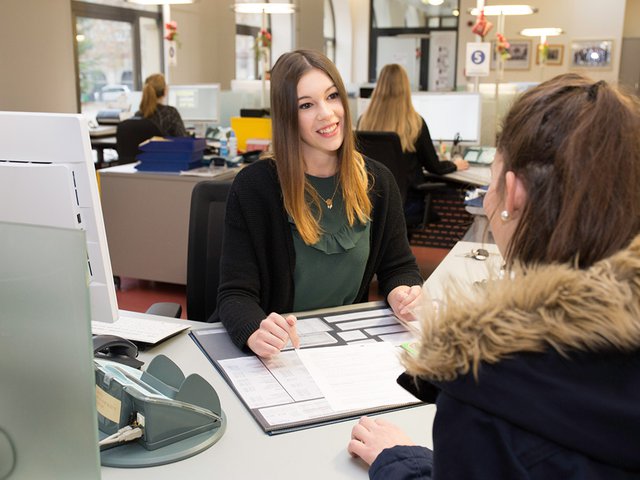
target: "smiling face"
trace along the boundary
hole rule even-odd
[[[337,152],[343,143],[344,135],[344,108],[337,89],[330,77],[320,70],[313,68],[302,76],[297,84],[298,120],[303,155],[306,163],[337,161]]]

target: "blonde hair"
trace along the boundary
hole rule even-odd
[[[422,126],[422,119],[413,107],[411,100],[411,91],[408,76],[403,67],[397,64],[388,64],[381,71],[369,105],[359,122],[358,129],[372,131],[389,131],[397,133],[400,138],[403,152],[415,152],[415,143],[420,133]]]
[[[338,70],[328,58],[319,52],[308,50],[297,50],[282,55],[273,67],[271,75],[271,102],[273,150],[266,156],[274,159],[283,196],[285,210],[291,216],[302,239],[308,246],[317,243],[322,232],[319,222],[322,210],[318,193],[306,178],[298,121],[298,107],[297,88],[299,80],[304,74],[313,69],[318,69],[327,75],[336,87],[344,109],[343,125],[344,137],[342,145],[338,150],[338,172],[348,223],[352,226],[357,219],[361,224],[367,222],[371,215],[372,205],[368,196],[369,178],[363,157],[356,152],[346,91]],[[318,213],[314,214],[308,202],[309,197],[315,205]]]
[[[144,118],[151,117],[155,112],[159,103],[159,99],[165,95],[166,89],[166,82],[163,74],[158,73],[150,75],[146,78],[143,90],[143,93],[140,105],[140,110]]]

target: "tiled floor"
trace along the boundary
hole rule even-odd
[[[144,312],[152,304],[156,302],[172,302],[182,304],[182,318],[186,318],[186,286],[126,278],[121,278],[120,288],[117,292],[118,304],[120,309],[138,312]],[[423,278],[426,279],[448,253],[448,249],[442,249],[413,246],[412,250],[415,256]],[[371,285],[370,300],[382,299],[377,293],[377,285],[375,281]]]

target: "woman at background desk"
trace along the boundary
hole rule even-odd
[[[273,151],[265,159],[245,167],[235,178],[227,201],[217,310],[212,319],[221,320],[235,343],[265,358],[277,354],[290,340],[296,345],[295,316],[282,317],[282,313],[332,307],[367,301],[370,281],[376,274],[380,291],[397,315],[409,319],[420,298],[422,280],[407,240],[399,191],[391,173],[381,164],[363,157],[355,151],[346,91],[335,65],[323,55],[315,51],[299,50],[281,55],[272,70],[271,103],[272,107]]]
[[[564,74],[527,91],[517,100],[505,119],[492,169],[492,180],[484,202],[496,243],[506,262],[507,275],[489,281],[481,293],[465,299],[463,293],[451,291],[439,316],[429,315],[423,320],[423,334],[417,356],[404,358],[410,375],[399,379],[420,398],[438,405],[433,430],[434,452],[415,445],[390,423],[365,417],[353,428],[348,450],[371,465],[371,479],[431,478],[472,479],[640,479],[640,414],[640,188],[640,106],[637,100],[624,96],[602,81],[596,83],[578,74]]]
[[[159,73],[148,76],[145,81],[142,98],[139,109],[135,116],[149,119],[153,123],[158,127],[163,136],[168,137],[183,137],[188,135],[179,112],[173,106],[164,105],[163,102],[166,97],[167,91],[167,87],[164,75]]]
[[[381,71],[372,96],[371,101],[365,112],[360,118],[357,126],[357,130],[370,131],[388,131],[397,133],[400,138],[405,160],[408,164],[409,188],[405,209],[409,215],[414,208],[422,209],[424,193],[413,187],[425,183],[423,168],[432,174],[442,175],[456,171],[468,169],[469,165],[463,158],[457,157],[452,161],[440,161],[434,147],[426,122],[414,109],[411,98],[411,90],[408,76],[404,68],[397,64],[387,64]]]

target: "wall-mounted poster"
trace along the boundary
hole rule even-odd
[[[612,67],[612,54],[613,40],[574,40],[571,44],[571,68],[586,68],[607,69]]]
[[[563,59],[564,45],[558,44],[548,44],[547,47],[547,57],[545,62],[544,62],[545,65],[562,65]],[[543,63],[541,60],[542,53],[541,52],[541,45],[538,45],[538,53],[536,56],[536,64]]]
[[[456,31],[445,31],[443,32],[431,32],[429,39],[429,55],[428,88],[429,91],[452,91],[454,88],[456,63]]]
[[[504,63],[504,70],[526,70],[530,69],[532,44],[530,40],[519,40],[510,42],[509,52],[510,56]],[[495,70],[497,63],[497,55],[495,42],[492,42],[492,59],[491,68]]]

